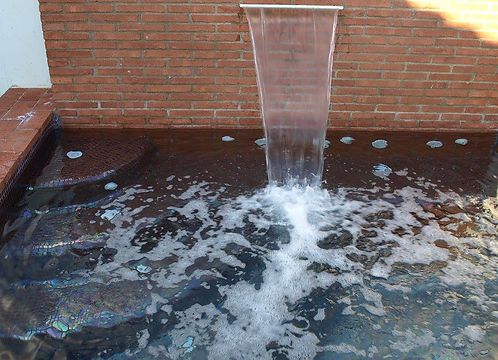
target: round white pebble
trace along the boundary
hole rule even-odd
[[[152,270],[152,268],[141,264],[137,266],[136,269],[139,273],[146,274],[150,273]]]
[[[378,177],[385,178],[389,176],[392,172],[392,169],[388,166],[384,164],[378,164],[373,167],[373,174]]]
[[[350,144],[355,140],[353,137],[342,137],[340,140],[341,143],[349,145]]]
[[[469,141],[467,140],[469,139],[462,138],[455,140],[455,142],[456,144],[464,146],[468,144]]]
[[[235,140],[236,139],[230,136],[223,136],[222,139],[222,141],[227,142],[231,142]]]
[[[71,151],[67,152],[66,156],[70,159],[75,159],[79,158],[84,154],[80,151]]]
[[[113,191],[117,189],[118,186],[119,185],[114,182],[110,182],[106,184],[104,188],[105,188],[105,190],[109,191]]]
[[[384,149],[388,147],[388,142],[385,140],[376,140],[372,142],[372,146],[377,149]]]
[[[434,140],[430,141],[429,141],[425,144],[428,146],[433,149],[437,148],[441,148],[443,145],[444,144],[440,141]]]
[[[262,138],[255,140],[255,144],[259,146],[260,147],[265,147],[267,143],[266,138]]]

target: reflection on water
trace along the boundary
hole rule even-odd
[[[432,150],[425,145],[428,139],[413,137],[398,142],[396,133],[389,141],[389,149],[372,149],[376,134],[354,134],[355,143],[347,145],[339,141],[344,134],[333,135],[327,155],[325,179],[324,189],[264,187],[264,152],[254,143],[257,134],[237,133],[237,142],[223,143],[218,133],[200,133],[193,147],[190,133],[152,134],[160,152],[136,177],[113,179],[120,187],[110,196],[109,191],[84,191],[89,185],[57,192],[29,191],[6,213],[1,266],[0,350],[12,352],[14,359],[36,358],[105,359],[356,359],[360,358],[433,359],[493,358],[497,356],[497,277],[498,255],[496,203],[490,196],[496,185],[496,167],[489,153],[493,138],[470,138],[466,148],[444,138],[445,147]],[[381,163],[393,171],[378,176],[371,171]],[[109,209],[116,213],[111,219],[101,217]]]

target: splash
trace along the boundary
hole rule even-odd
[[[491,284],[496,283],[496,230],[479,212],[463,211],[474,201],[449,191],[440,191],[423,177],[411,185],[398,189],[383,187],[327,190],[314,187],[272,187],[239,196],[220,184],[175,176],[167,182],[168,192],[152,188],[125,188],[123,193],[98,209],[81,209],[107,237],[105,247],[114,250],[111,261],[104,254],[92,253],[98,260],[91,269],[70,269],[73,280],[16,284],[8,295],[12,309],[22,309],[0,324],[0,333],[23,337],[45,332],[53,337],[70,336],[90,326],[113,329],[114,334],[131,319],[147,318],[147,324],[135,326],[136,342],[112,355],[101,353],[101,358],[119,359],[182,358],[204,358],[271,359],[279,356],[291,359],[335,358],[347,354],[361,358],[404,357],[426,351],[441,355],[446,347],[437,349],[439,343],[460,349],[460,343],[477,338],[485,344],[491,333],[485,331],[495,310]],[[40,307],[36,297],[23,295],[35,288],[46,297],[48,306]],[[119,214],[108,220],[99,218],[105,209],[119,209]],[[470,315],[459,323],[453,323],[455,308]],[[461,234],[460,225],[472,226],[472,232]],[[19,316],[35,310],[36,316],[25,319]],[[50,214],[41,214],[40,223]],[[8,329],[4,324],[17,324]],[[400,319],[400,310],[407,314]]]
[[[192,224],[194,219],[200,220],[187,232],[163,231],[162,240],[146,257],[152,261],[173,253],[177,258],[164,269],[155,268],[149,276],[156,298],[162,299],[169,318],[174,315],[167,338],[152,340],[147,347],[151,352],[181,359],[185,353],[185,339],[195,339],[195,346],[187,348],[194,358],[207,353],[207,358],[270,359],[280,354],[290,359],[312,359],[321,354],[351,354],[362,357],[376,358],[376,354],[401,354],[430,347],[442,335],[433,330],[408,327],[391,313],[393,297],[400,302],[396,294],[410,294],[418,296],[418,277],[425,273],[435,275],[440,268],[440,285],[431,285],[439,308],[445,308],[448,294],[463,285],[481,299],[486,313],[490,312],[493,301],[486,293],[484,282],[476,283],[476,270],[488,272],[493,266],[484,262],[478,265],[454,256],[455,248],[462,246],[461,240],[431,213],[426,211],[428,204],[447,204],[458,198],[457,194],[438,192],[435,198],[422,189],[409,187],[391,191],[379,188],[367,189],[346,188],[332,191],[311,187],[268,187],[251,195],[223,200],[222,194],[207,183],[193,185],[178,197],[186,201],[183,205],[169,208],[169,220]],[[331,324],[342,318],[365,318],[372,333],[379,322],[391,333],[387,343],[371,342],[366,344],[343,336],[327,337]],[[117,258],[127,262],[144,255],[121,247]],[[462,215],[446,212],[443,218],[449,223],[463,220]],[[400,269],[413,273],[414,277],[400,277]],[[199,293],[212,294],[207,303]],[[186,301],[186,296],[195,297],[195,302]],[[198,287],[194,293],[187,294],[193,287]],[[174,289],[175,296],[167,295]]]

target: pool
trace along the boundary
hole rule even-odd
[[[498,320],[497,161],[494,134],[468,134],[381,132],[332,132],[328,137],[322,188],[267,187],[265,156],[260,131],[244,130],[94,131],[68,130],[49,138],[1,212],[0,287],[0,359],[382,359],[495,359],[498,355]],[[81,151],[81,157],[68,159],[68,151]],[[234,141],[222,141],[222,136],[232,136]],[[372,143],[388,145],[384,148],[375,148]]]

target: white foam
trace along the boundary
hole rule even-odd
[[[397,330],[393,330],[392,334],[401,338],[401,339],[391,344],[391,349],[397,350],[401,352],[406,353],[416,348],[429,346],[431,344],[437,342],[430,330],[424,330],[421,335],[416,335],[412,330],[408,329],[408,330],[404,332]]]
[[[481,342],[483,340],[484,336],[486,333],[486,331],[478,325],[468,325],[463,331],[464,335],[468,337],[469,339],[473,341],[477,341]]]
[[[232,244],[259,254],[266,267],[260,287],[245,281],[219,286],[218,291],[224,299],[222,312],[212,304],[202,306],[197,304],[183,311],[174,311],[178,322],[170,333],[174,344],[168,348],[168,356],[175,359],[183,356],[185,350],[181,346],[187,337],[195,339],[193,347],[207,346],[210,358],[271,359],[266,347],[272,340],[280,345],[290,344],[287,356],[292,359],[312,359],[320,352],[353,353],[362,357],[375,355],[376,349],[359,349],[351,344],[322,346],[315,335],[292,324],[297,315],[288,307],[307,297],[316,289],[328,289],[335,284],[360,290],[362,296],[330,299],[330,303],[342,303],[347,306],[341,311],[345,317],[356,314],[386,316],[382,295],[368,284],[376,277],[375,283],[390,291],[410,292],[410,288],[399,284],[389,285],[381,279],[389,279],[396,263],[429,265],[436,261],[448,263],[440,280],[447,286],[455,286],[461,283],[472,284],[476,295],[482,296],[484,284],[475,281],[478,273],[482,268],[474,265],[475,272],[465,260],[451,258],[448,250],[434,245],[435,240],[442,240],[453,246],[461,246],[460,241],[422,208],[419,201],[435,201],[422,190],[409,187],[393,191],[388,196],[402,198],[401,204],[393,205],[376,193],[387,189],[342,189],[335,191],[311,188],[285,188],[269,187],[252,195],[222,200],[221,195],[224,190],[202,181],[189,187],[180,195],[178,207],[168,207],[188,219],[199,219],[203,224],[190,236],[197,240],[190,248],[177,240],[188,233],[179,231],[176,236],[168,234],[147,254],[140,253],[129,244],[129,236],[145,225],[154,223],[156,216],[138,216],[148,207],[159,204],[148,202],[138,211],[123,205],[121,213],[113,222],[116,227],[111,236],[108,245],[118,250],[114,263],[99,264],[92,275],[131,279],[141,279],[136,272],[119,265],[146,256],[151,262],[175,255],[176,261],[166,267],[158,268],[146,275],[155,289],[162,294],[153,296],[153,305],[147,310],[173,312],[166,294],[175,294],[176,289],[183,289],[194,278],[203,280],[201,287],[206,287],[208,279],[222,279],[223,275],[215,270],[196,268],[195,263],[203,257],[208,263],[217,261],[231,268],[244,269],[245,264],[232,254],[226,253],[227,245]],[[260,244],[254,244],[237,231],[252,224],[255,233],[263,233],[276,223],[289,230],[290,242],[270,251]],[[366,226],[372,226],[364,217],[390,211],[393,217],[385,218],[383,227],[374,226],[377,235],[369,239],[376,247],[370,253],[353,246]],[[400,339],[392,344],[392,348],[405,353],[416,346],[429,346],[434,340],[432,333],[395,332]],[[327,236],[337,235],[348,230],[354,238],[352,246],[326,250],[318,247],[318,242]],[[380,243],[392,243],[391,254],[377,261],[368,271],[363,263],[350,260],[351,254],[371,256],[387,246]],[[337,273],[321,272],[317,273],[308,269],[313,263],[326,264],[332,268],[337,269]],[[437,201],[464,201],[455,194],[439,192]],[[125,205],[130,195],[141,197],[141,191],[129,191],[119,200]],[[325,320],[325,309],[319,308],[315,316],[316,321]],[[214,209],[209,204],[216,199],[223,202]],[[426,219],[427,225],[421,226],[420,219]],[[396,233],[397,228],[403,228],[405,233]],[[416,227],[422,227],[417,234],[412,230]],[[162,352],[155,343],[154,351]],[[448,218],[461,216],[448,214]],[[489,299],[484,298],[483,307]]]

